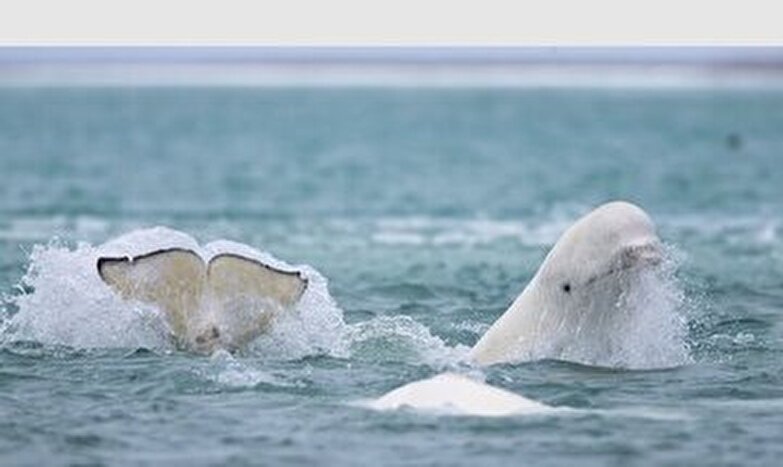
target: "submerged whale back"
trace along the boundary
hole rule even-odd
[[[394,410],[406,408],[437,413],[450,413],[456,415],[468,415],[494,417],[546,412],[553,409],[551,407],[500,388],[454,373],[444,373],[434,377],[408,384],[393,390],[368,404],[370,408],[378,410]]]

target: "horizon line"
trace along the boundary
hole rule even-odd
[[[330,64],[381,65],[385,64],[442,65],[458,64],[463,65],[539,64],[554,65],[651,65],[656,64],[716,66],[783,66],[783,47],[777,46],[523,46],[267,46],[237,45],[215,46],[137,45],[107,45],[19,46],[0,46],[0,65],[69,64],[211,64]]]

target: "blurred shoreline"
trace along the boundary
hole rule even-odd
[[[0,86],[10,87],[85,86],[204,86],[319,87],[361,86],[372,87],[607,87],[676,88],[680,87],[783,88],[783,47],[384,47],[64,47],[0,47]]]

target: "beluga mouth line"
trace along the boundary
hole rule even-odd
[[[619,257],[609,269],[603,273],[591,277],[586,280],[585,284],[589,285],[595,282],[600,281],[608,277],[638,268],[643,268],[649,266],[658,266],[663,260],[663,255],[662,246],[658,240],[656,240],[638,245],[631,245],[620,251]]]

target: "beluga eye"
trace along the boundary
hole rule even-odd
[[[564,283],[562,286],[562,290],[567,293],[570,293],[571,289],[571,287],[570,283]]]

